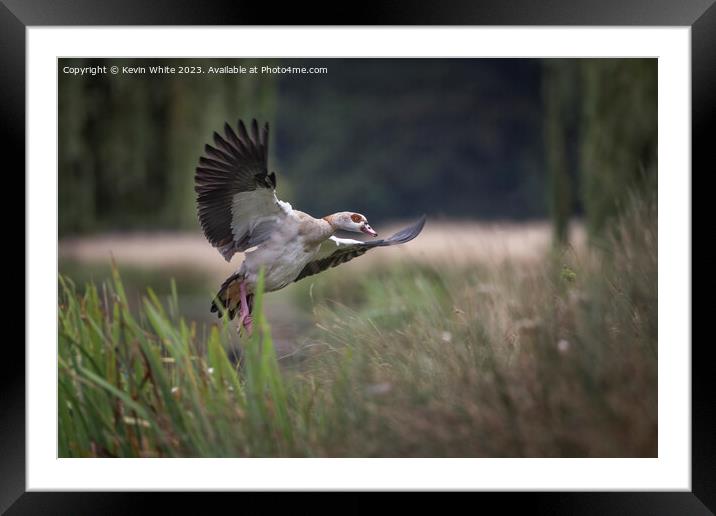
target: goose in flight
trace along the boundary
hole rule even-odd
[[[349,211],[340,212],[317,219],[276,198],[276,174],[268,171],[268,123],[260,130],[254,118],[249,132],[240,119],[236,131],[227,123],[224,127],[224,137],[214,131],[214,146],[207,144],[196,169],[195,180],[199,221],[207,239],[228,262],[236,252],[246,252],[240,269],[224,281],[210,308],[221,317],[225,312],[231,320],[239,312],[239,331],[242,326],[251,334],[251,314],[253,295],[260,269],[264,267],[264,291],[277,291],[289,284],[361,256],[372,248],[396,245],[410,241],[420,233],[425,223],[425,215],[412,225],[386,239],[366,241],[338,238],[333,235],[339,230],[362,233],[377,237],[364,215]]]

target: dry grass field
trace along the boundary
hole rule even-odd
[[[436,265],[468,265],[476,263],[531,262],[542,259],[551,247],[551,225],[547,222],[516,223],[512,222],[492,223],[429,220],[422,234],[409,245],[382,249],[380,253],[372,252],[350,263],[350,267],[371,267],[379,263],[401,260]],[[73,238],[61,240],[59,247],[59,258],[86,264],[106,264],[111,256],[122,266],[149,268],[188,268],[210,274],[220,281],[237,268],[243,259],[242,253],[236,254],[231,263],[226,263],[207,242],[198,230],[193,233],[136,233]],[[573,249],[582,250],[585,242],[584,227],[578,223],[573,223],[570,232]],[[402,221],[388,224],[378,229],[381,237],[392,234],[411,221]]]

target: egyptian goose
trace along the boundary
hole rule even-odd
[[[238,328],[243,327],[251,334],[251,314],[253,295],[260,269],[264,267],[264,288],[267,292],[279,290],[291,283],[346,262],[365,253],[372,248],[405,243],[417,237],[426,222],[423,215],[415,224],[400,231],[387,239],[364,242],[350,239],[336,238],[333,234],[338,230],[361,232],[377,238],[376,233],[362,214],[347,211],[336,213],[317,219],[276,198],[276,174],[268,172],[268,124],[259,132],[257,121],[253,119],[250,135],[243,122],[239,120],[237,132],[227,123],[224,128],[225,135],[213,134],[214,146],[206,144],[204,155],[200,157],[195,176],[199,220],[205,236],[228,262],[236,252],[248,251],[238,271],[225,280],[212,303],[211,310],[221,316],[226,312],[231,320],[239,310]]]

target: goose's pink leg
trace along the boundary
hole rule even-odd
[[[243,325],[247,331],[250,336],[252,332],[252,319],[249,310],[247,298],[247,294],[245,281],[240,282],[240,309],[239,326]]]

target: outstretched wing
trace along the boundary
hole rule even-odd
[[[415,238],[423,229],[426,219],[425,214],[414,224],[405,228],[388,238],[382,240],[362,242],[332,238],[323,243],[318,258],[308,263],[302,270],[294,281],[316,274],[329,268],[337,266],[364,254],[372,248],[396,245],[405,243]]]
[[[214,146],[206,144],[204,155],[200,157],[195,176],[195,191],[197,195],[198,214],[201,226],[207,239],[229,261],[234,253],[258,245],[268,239],[276,225],[291,209],[289,205],[278,200],[275,194],[276,178],[274,173],[269,174],[267,165],[268,153],[268,124],[259,132],[257,121],[253,119],[250,134],[240,119],[236,133],[227,122],[224,127],[224,137],[214,132]]]

